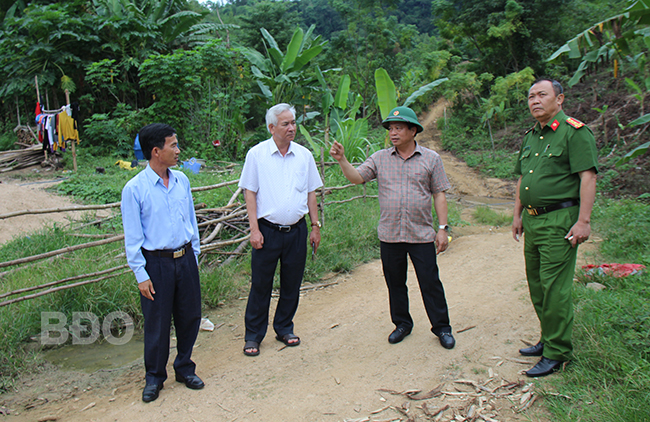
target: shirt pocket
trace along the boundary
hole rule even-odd
[[[294,173],[294,183],[295,189],[299,192],[303,192],[307,190],[307,174],[306,170],[299,170]]]
[[[564,149],[560,146],[549,147],[542,157],[540,170],[544,174],[550,174],[561,173],[565,171],[566,163],[565,164],[566,158],[564,154]]]
[[[178,218],[183,224],[189,220],[188,208],[188,196],[185,194],[177,194],[179,195],[174,195],[169,199],[171,202],[170,206],[173,213],[176,217],[172,217],[172,219]]]

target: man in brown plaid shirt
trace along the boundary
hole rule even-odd
[[[343,173],[350,182],[358,184],[377,179],[379,192],[380,216],[378,233],[383,270],[389,292],[391,318],[396,328],[388,337],[389,343],[398,343],[411,333],[413,322],[409,312],[408,289],[406,285],[407,273],[407,254],[411,258],[418,280],[426,311],[432,326],[431,330],[439,339],[443,348],[452,349],[455,344],[449,320],[447,304],[436,261],[436,254],[445,251],[448,245],[447,203],[444,191],[452,187],[446,176],[441,158],[436,152],[418,145],[414,137],[423,130],[413,110],[403,106],[393,109],[382,124],[388,131],[393,147],[376,152],[355,169],[344,156],[344,148],[340,143],[334,142],[329,154],[338,161]],[[431,208],[432,196],[439,224],[438,231],[434,229]]]

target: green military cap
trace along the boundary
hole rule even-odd
[[[417,130],[416,134],[423,131],[423,127],[418,121],[417,117],[414,111],[408,107],[404,106],[400,106],[391,110],[387,118],[383,120],[382,125],[387,129],[391,121],[398,121],[410,123],[416,126]]]

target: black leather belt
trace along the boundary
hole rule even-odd
[[[571,200],[569,201],[543,207],[536,207],[526,206],[525,208],[527,212],[531,215],[536,216],[564,208],[580,205],[578,200]]]
[[[303,216],[297,223],[296,223],[292,225],[279,225],[271,222],[263,218],[259,219],[258,223],[282,232],[289,232],[293,229],[296,229],[303,222],[304,218]]]
[[[184,246],[177,250],[156,250],[152,251],[142,248],[143,254],[147,255],[152,256],[167,258],[172,258],[176,259],[181,257],[192,250],[191,242],[189,242]]]

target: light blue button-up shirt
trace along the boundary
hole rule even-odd
[[[189,180],[186,175],[179,171],[168,170],[169,178],[168,188],[164,185],[163,180],[148,165],[145,169],[132,178],[125,186],[122,192],[121,208],[125,238],[125,245],[127,261],[139,284],[150,278],[145,268],[146,262],[141,249],[154,250],[177,250],[190,241],[197,261],[200,251],[199,232],[191,193]]]

